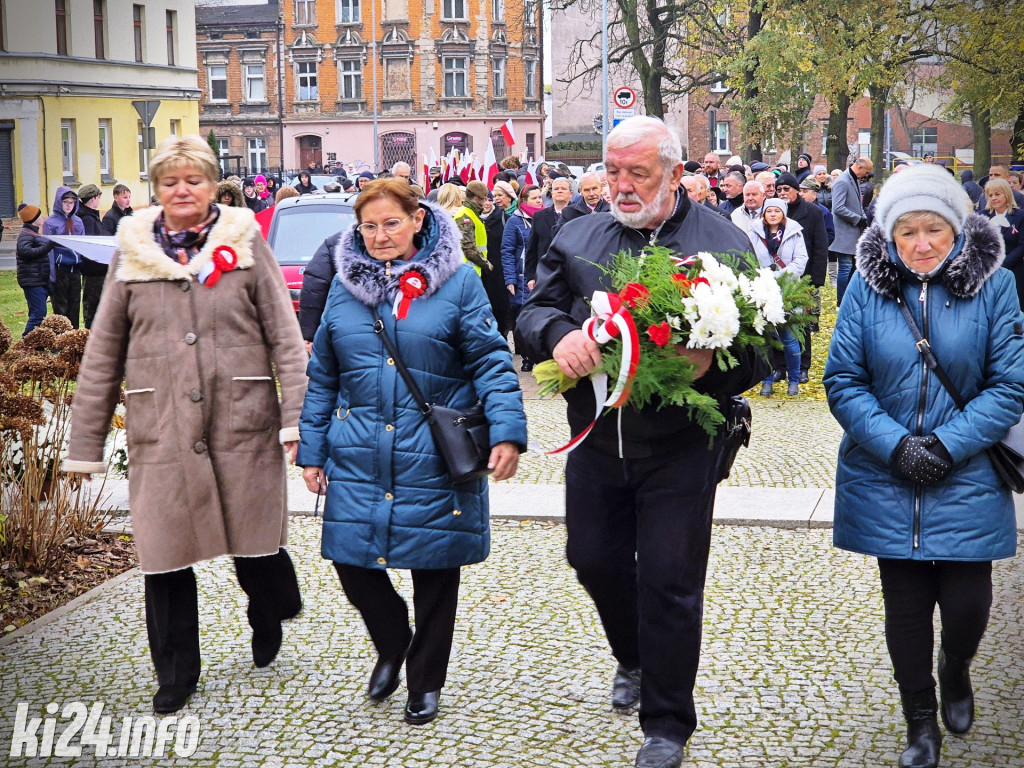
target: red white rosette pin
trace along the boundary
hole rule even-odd
[[[220,245],[213,252],[212,261],[203,267],[198,276],[199,282],[209,287],[214,287],[223,273],[234,270],[238,264],[238,256],[234,249],[226,245]]]
[[[399,279],[399,291],[395,299],[393,307],[393,313],[397,320],[406,319],[412,300],[425,294],[427,283],[425,278],[419,271],[409,270],[401,275]]]

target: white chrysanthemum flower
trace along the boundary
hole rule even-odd
[[[717,284],[698,284],[693,290],[691,296],[684,299],[684,314],[691,327],[687,346],[691,348],[702,348],[706,349],[723,348],[729,347],[740,329],[740,313],[729,287],[721,283]]]
[[[666,315],[666,321],[669,325],[669,326],[675,330],[682,330],[682,317],[675,315]]]
[[[739,286],[739,281],[736,274],[733,270],[726,265],[721,263],[710,254],[703,252],[696,254],[701,261],[702,269],[700,275],[712,283],[718,283],[726,286],[731,290],[736,290]]]
[[[776,325],[785,324],[785,314],[782,293],[774,272],[767,268],[757,269],[757,276],[752,280],[740,280],[740,292],[758,308],[758,317],[763,317],[764,322]],[[758,323],[755,322],[755,329],[760,333],[762,329],[757,327]]]

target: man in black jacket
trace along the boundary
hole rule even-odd
[[[718,480],[722,440],[709,447],[707,436],[681,406],[635,408],[627,405],[610,414],[602,414],[587,438],[569,456],[566,467],[567,556],[580,581],[594,601],[618,666],[612,691],[612,706],[625,710],[640,700],[640,722],[645,738],[636,760],[636,768],[678,768],[683,749],[698,723],[692,694],[699,662],[704,581],[710,545],[712,509]],[[612,289],[605,268],[620,250],[638,251],[654,240],[685,257],[703,251],[749,255],[749,240],[732,224],[679,192],[683,168],[679,138],[659,119],[643,116],[624,120],[608,135],[606,161],[612,212],[584,216],[564,224],[539,265],[537,285],[519,316],[520,329],[532,360],[554,359],[565,374],[574,378],[589,375],[602,361],[600,348],[582,332],[581,325],[590,315],[589,301],[594,291]],[[756,351],[737,352],[738,365],[726,372],[711,367],[712,350],[678,350],[696,365],[697,388],[722,401],[751,387],[770,369]],[[576,436],[593,420],[596,409],[594,389],[584,383],[565,393],[570,430]]]
[[[572,197],[571,182],[566,178],[560,176],[551,181],[551,193],[552,205],[537,211],[532,218],[532,227],[526,248],[524,273],[528,288],[532,288],[536,278],[538,260],[546,253],[554,236],[554,232],[561,219],[561,215],[568,205]]]
[[[812,284],[816,287],[816,297],[820,307],[820,289],[824,284],[827,275],[829,240],[822,211],[817,206],[806,202],[799,196],[799,183],[792,173],[782,173],[776,183],[776,195],[788,203],[788,218],[800,223],[808,257],[805,275],[809,276]],[[811,328],[805,326],[802,344],[800,383],[806,383],[811,362]]]
[[[115,235],[121,219],[126,216],[130,216],[134,213],[131,207],[131,190],[127,185],[119,183],[114,186],[113,193],[114,203],[104,216],[102,221],[106,234],[111,236]]]
[[[604,183],[599,172],[587,172],[580,177],[578,198],[568,205],[561,213],[561,220],[556,226],[553,234],[557,234],[558,230],[567,222],[576,218],[596,212],[602,212],[610,210],[609,204],[602,196]]]
[[[299,323],[307,352],[309,352],[316,332],[319,327],[332,281],[337,271],[334,258],[343,233],[339,232],[325,239],[305,266],[299,302]]]

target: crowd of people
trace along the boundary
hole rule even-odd
[[[524,371],[549,358],[571,379],[587,376],[602,364],[601,349],[582,329],[594,290],[607,290],[612,256],[657,242],[683,255],[714,252],[825,285],[831,260],[841,302],[824,379],[831,410],[846,431],[837,470],[835,545],[877,558],[884,600],[886,638],[908,728],[900,768],[936,768],[941,748],[940,716],[948,732],[965,734],[975,719],[969,668],[988,623],[992,560],[1013,556],[1016,544],[1012,498],[985,453],[1024,412],[1024,356],[1020,299],[1024,222],[1009,169],[994,166],[976,191],[934,163],[901,167],[876,191],[867,158],[833,174],[801,154],[794,169],[760,163],[684,163],[678,136],[659,119],[638,116],[623,122],[608,135],[604,170],[573,179],[567,168],[543,164],[532,175],[512,156],[492,183],[443,179],[435,168],[420,187],[406,164],[356,178],[355,223],[324,241],[305,269],[298,319],[269,248],[253,227],[283,197],[318,193],[309,168],[294,187],[277,188],[266,178],[222,180],[210,147],[199,137],[171,137],[158,148],[150,168],[160,204],[133,213],[125,196],[100,220],[97,189],[60,189],[43,232],[83,234],[111,219],[118,240],[79,377],[65,471],[81,479],[106,470],[103,455],[110,418],[126,388],[133,525],[145,586],[147,632],[158,683],[153,709],[163,714],[184,708],[200,680],[199,611],[193,564],[230,554],[248,603],[253,663],[269,666],[280,650],[284,623],[302,611],[300,587],[287,549],[286,459],[300,465],[309,491],[325,496],[322,556],[330,560],[377,653],[365,693],[379,703],[407,682],[406,722],[421,726],[437,717],[454,640],[461,568],[488,556],[487,477],[455,483],[448,472],[421,399],[454,408],[482,407],[490,432],[487,465],[495,481],[513,477],[528,438],[509,334]],[[636,768],[677,768],[698,722],[694,691],[700,656],[704,594],[716,488],[723,476],[723,436],[710,441],[685,407],[652,405],[596,414],[596,392],[581,385],[565,392],[570,431],[589,434],[568,456],[565,475],[567,560],[593,601],[615,662],[610,701],[616,711],[638,710],[643,737]],[[795,396],[810,367],[810,340],[780,327],[778,361],[737,348],[734,367],[721,371],[708,350],[677,348],[694,366],[697,388],[722,403],[760,383],[766,397],[781,377]],[[23,205],[18,269],[31,309],[43,290],[58,297],[55,250],[36,230],[39,208]],[[920,363],[913,316],[969,403]],[[412,571],[414,616],[387,576],[389,567]],[[935,693],[932,612],[937,605],[942,626]]]

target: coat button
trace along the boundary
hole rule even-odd
[[[182,281],[179,285],[181,291],[186,292],[190,290],[190,281]]]
[[[394,495],[390,492],[386,492],[384,496],[385,500],[389,500],[389,501],[394,499]]]
[[[380,565],[386,565],[387,563],[386,559],[382,557],[378,557],[376,562]]]
[[[392,431],[396,428],[391,424],[387,424],[385,427],[385,431],[390,432]]]
[[[459,516],[462,514],[461,510],[457,509],[454,509],[452,514],[454,515],[452,516]]]
[[[391,366],[395,365],[393,357],[392,359],[390,356],[388,359],[387,357],[387,364]]]
[[[184,340],[187,344],[192,345],[196,343],[197,339],[196,334],[190,332],[185,335]]]
[[[205,441],[197,441],[194,445],[194,450],[197,454],[201,454],[207,451],[207,447]]]
[[[193,389],[190,393],[190,398],[192,402],[198,402],[202,400],[203,396],[201,391],[197,389]]]

